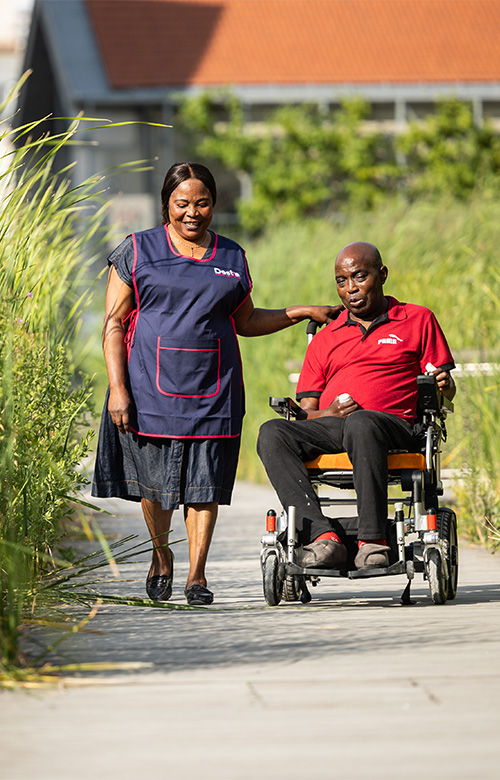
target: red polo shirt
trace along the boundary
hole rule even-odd
[[[297,388],[297,398],[319,397],[319,409],[327,408],[340,393],[348,393],[362,408],[393,414],[413,424],[416,417],[417,397],[416,376],[425,372],[427,363],[449,370],[454,367],[454,361],[445,337],[433,313],[425,307],[400,302],[387,295],[388,311],[371,324],[367,331],[350,317],[346,309],[338,318],[316,334],[307,350]]]

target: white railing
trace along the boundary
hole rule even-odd
[[[500,363],[479,362],[479,363],[472,362],[466,363],[457,363],[455,368],[453,371],[453,375],[455,378],[469,376],[491,376],[500,374]],[[291,384],[297,384],[300,375],[297,371],[288,375],[288,379]]]
[[[480,376],[478,375],[491,376],[500,373],[500,364],[496,363],[481,362],[479,363],[469,362],[471,363],[457,363],[456,367],[453,371],[453,377],[470,376]]]

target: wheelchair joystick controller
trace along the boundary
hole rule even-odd
[[[339,393],[338,399],[340,403],[344,403],[348,401],[352,400],[350,394],[346,393],[341,393],[340,395]]]

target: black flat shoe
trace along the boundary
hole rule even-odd
[[[168,601],[172,594],[173,577],[174,557],[171,551],[172,570],[170,575],[155,575],[147,578],[146,583],[146,590],[150,599],[154,601]]]
[[[193,584],[184,590],[188,605],[192,606],[197,605],[209,605],[213,603],[214,595],[208,588],[200,584]]]

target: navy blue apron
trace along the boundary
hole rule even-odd
[[[135,406],[131,416],[131,430],[143,435],[174,438],[211,438],[234,437],[240,434],[244,408],[244,392],[240,353],[232,315],[250,294],[251,284],[244,252],[235,242],[216,234],[213,250],[208,258],[200,260],[179,255],[172,245],[166,226],[132,234],[135,252],[133,279],[137,307],[131,316],[127,336],[129,383]]]

